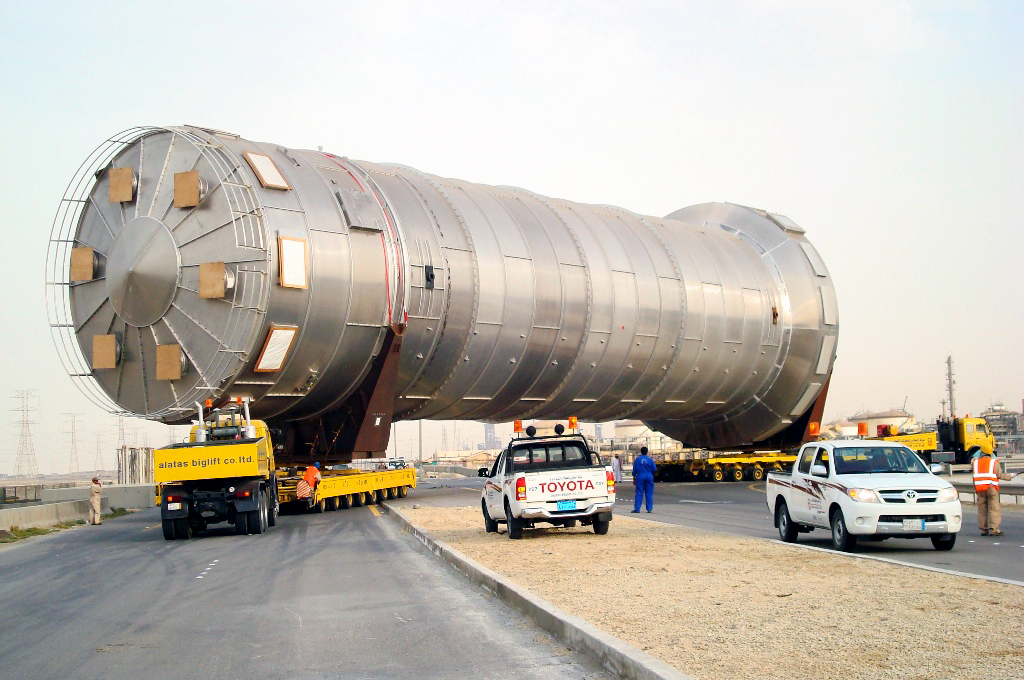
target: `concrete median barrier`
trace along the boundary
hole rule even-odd
[[[55,503],[22,506],[4,509],[0,510],[0,530],[8,530],[12,527],[18,527],[23,529],[38,527],[49,527],[61,522],[77,520],[88,520],[90,500],[78,500]],[[108,498],[102,498],[101,503],[102,512],[109,512],[111,506]]]
[[[155,486],[151,484],[142,484],[138,485],[103,485],[102,497],[109,500],[109,506],[113,508],[136,509],[150,508],[155,506]],[[90,487],[74,487],[72,488],[42,489],[41,500],[45,503],[54,503],[77,500],[88,500],[90,491]]]

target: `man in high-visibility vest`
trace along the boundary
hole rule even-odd
[[[972,469],[978,515],[978,522],[981,535],[999,536],[1003,535],[999,528],[1001,520],[1001,513],[999,487],[999,480],[1010,480],[1012,476],[1001,471],[999,460],[992,454],[980,450],[975,452],[977,456],[972,460]]]

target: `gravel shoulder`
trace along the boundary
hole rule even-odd
[[[487,567],[510,578],[561,609],[587,620],[693,677],[709,680],[830,677],[921,679],[941,678],[1020,679],[1024,674],[1024,588],[806,550],[769,541],[728,536],[617,515],[607,536],[596,536],[588,528],[528,530],[520,542],[484,532],[479,507],[403,507],[402,511],[415,525]]]

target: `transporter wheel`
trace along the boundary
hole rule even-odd
[[[505,506],[507,532],[508,538],[514,540],[522,539],[523,534],[523,520],[513,517],[509,505],[506,501]]]
[[[352,495],[351,507],[360,507],[364,505],[365,496],[363,492],[358,492]]]
[[[751,472],[751,478],[755,481],[762,481],[765,477],[765,472],[764,468],[759,466],[755,466]]]
[[[237,535],[245,535],[249,533],[248,518],[248,513],[244,512],[237,512],[235,516],[235,530]]]
[[[175,529],[175,524],[174,520],[168,519],[162,520],[162,525],[163,535],[166,540],[176,540]]]
[[[843,514],[840,509],[836,509],[833,513],[831,518],[832,540],[834,547],[838,550],[845,552],[850,552],[854,550],[857,541],[856,537],[850,534],[847,528]]]
[[[393,487],[386,489],[386,496],[387,500],[394,500],[397,496],[397,489]]]
[[[174,530],[177,539],[191,539],[194,535],[193,530],[188,518],[188,517],[171,520],[175,523]]]
[[[341,509],[349,509],[352,504],[352,494],[346,494],[339,497],[339,505]]]
[[[725,472],[720,468],[715,467],[711,470],[709,474],[710,479],[715,482],[720,482],[724,481],[725,477]]]
[[[484,520],[485,530],[488,533],[496,533],[498,529],[498,522],[490,518],[486,505],[486,501],[482,499],[481,502],[482,512]]]
[[[408,491],[408,487],[404,485],[397,488],[397,494],[399,498],[406,498]]]
[[[385,498],[385,491],[382,489],[378,489],[373,492],[374,497],[373,501],[378,504],[384,502]]]
[[[956,540],[956,533],[949,533],[951,534],[936,535],[931,537],[931,541],[935,549],[941,551],[949,551],[954,547]]]
[[[792,543],[796,542],[798,534],[798,528],[793,522],[789,514],[787,504],[783,500],[779,505],[776,511],[776,525],[778,529],[780,538],[783,542]]]
[[[279,505],[277,501],[276,494],[271,495],[271,490],[267,488],[266,493],[268,505],[268,509],[267,522],[268,526],[272,527],[276,525],[279,512]]]
[[[731,472],[730,476],[733,481],[738,482],[743,481],[744,475],[744,470],[740,467],[735,467]]]
[[[320,499],[318,502],[311,506],[311,511],[315,513],[320,514],[324,512],[326,503],[325,504],[325,499]]]
[[[336,511],[338,508],[338,501],[337,497],[332,497],[325,499],[325,509],[328,511]]]
[[[610,526],[610,520],[606,521],[602,521],[595,516],[592,523],[594,533],[598,535],[605,535],[608,533]]]

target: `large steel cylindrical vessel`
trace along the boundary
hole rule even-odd
[[[253,416],[280,421],[318,419],[344,405],[369,375],[390,329],[403,337],[392,406],[395,419],[469,419],[487,421],[575,415],[586,421],[638,418],[690,445],[724,448],[765,441],[806,416],[825,384],[834,360],[838,327],[836,295],[828,271],[801,228],[783,216],[730,204],[702,204],[657,219],[614,207],[579,204],[509,187],[493,187],[429,175],[406,167],[355,161],[324,152],[295,150],[196,127],[135,129],[112,138],[89,159],[63,199],[52,236],[48,268],[52,326],[66,366],[85,391],[106,407],[170,423],[188,421],[198,400],[251,397]]]

